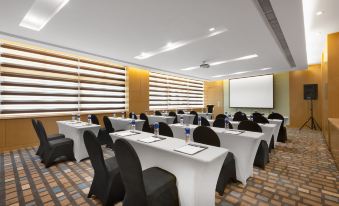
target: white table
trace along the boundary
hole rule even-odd
[[[198,117],[199,116],[206,118],[208,120],[212,119],[212,113],[198,113]]]
[[[115,118],[113,117],[109,117],[109,121],[110,120],[113,127],[115,131],[126,130],[130,129],[129,128],[130,122],[133,120],[130,118],[123,118],[119,117]],[[135,120],[136,126],[136,130],[142,131],[143,125],[145,121],[146,120],[136,119]]]
[[[274,135],[274,132],[276,128],[276,125],[274,124],[257,124],[261,127],[263,135],[261,139],[266,141],[268,146],[269,146],[272,138],[272,135]],[[240,122],[236,121],[230,121],[230,122],[232,125],[234,129],[238,129],[238,126]]]
[[[196,115],[190,114],[177,114],[177,121],[180,122],[180,118],[183,117],[184,124],[193,124],[193,123],[195,116]]]
[[[227,149],[210,146],[206,149],[194,155],[188,155],[174,151],[176,149],[185,145],[185,141],[177,138],[167,138],[164,140],[152,143],[144,143],[137,140],[152,136],[150,133],[141,132],[141,134],[123,137],[118,137],[115,132],[110,134],[114,142],[117,138],[123,138],[129,141],[138,154],[143,170],[152,167],[159,167],[171,173],[176,176],[179,198],[181,206],[215,206],[215,191],[217,180],[228,151]]]
[[[284,126],[288,125],[289,117],[287,116],[283,116],[284,120]],[[230,116],[227,115],[230,121],[233,121],[233,116],[234,115]],[[250,115],[247,115],[247,118],[250,119]],[[267,118],[268,118],[268,116],[264,116]]]
[[[237,180],[241,181],[246,186],[246,181],[249,177],[253,175],[253,165],[255,157],[260,141],[263,137],[263,133],[250,132],[246,131],[243,133],[237,135],[225,133],[225,129],[222,128],[210,127],[215,131],[218,136],[220,140],[221,145],[220,146],[227,149],[234,154],[235,161],[236,165],[236,170]],[[185,126],[178,124],[172,124],[170,126],[173,132],[175,138],[185,139]],[[191,141],[193,141],[193,133],[195,128],[199,126],[195,125],[189,125],[191,132]]]
[[[87,150],[84,143],[83,135],[84,131],[88,130],[92,131],[97,137],[100,127],[100,125],[92,124],[89,125],[87,122],[78,122],[70,120],[68,121],[57,121],[58,129],[59,127],[59,132],[60,134],[64,134],[66,138],[69,138],[73,140],[74,144],[74,155],[77,162],[79,162],[83,159],[87,158],[88,156]]]
[[[148,116],[149,124],[153,125],[151,124],[154,124],[156,122],[163,122],[168,124],[172,124],[174,121],[175,117],[171,116],[160,116],[154,115],[150,115]]]
[[[274,141],[275,145],[277,143],[277,139],[279,134],[280,127],[282,123],[282,120],[276,119],[268,119],[270,124],[274,124],[275,125],[274,136]]]

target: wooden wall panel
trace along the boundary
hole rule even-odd
[[[332,34],[328,35],[327,41],[328,57],[328,112],[329,118],[335,118],[339,117],[339,32]]]
[[[2,147],[3,148],[5,145],[5,120],[0,120],[0,152]]]
[[[308,69],[304,70],[295,71],[291,71],[289,75],[289,81],[290,87],[289,85],[290,101],[290,127],[299,127],[307,120],[310,115],[310,100],[304,100],[304,92],[303,87],[304,89],[304,84],[318,84],[318,99],[313,101],[314,116],[316,120],[322,128],[322,111],[321,113],[322,98],[321,81],[322,77],[321,66],[317,64],[318,65],[310,65]]]
[[[218,80],[220,81],[206,81],[204,84],[204,99],[205,109],[207,104],[208,106],[209,104],[214,105],[214,109],[213,116],[215,117],[217,114],[224,113],[224,81],[222,80]]]
[[[129,106],[128,111],[130,112],[134,112],[138,114],[149,110],[149,71],[140,69],[134,68],[129,67],[127,70],[128,80],[128,98]]]

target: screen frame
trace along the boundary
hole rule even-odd
[[[274,74],[262,74],[264,75],[259,75],[244,77],[235,78],[229,79],[229,88],[228,86],[229,94],[229,99],[228,97],[229,103],[229,108],[237,108],[254,109],[256,108],[261,109],[274,109],[275,107],[275,97],[274,93],[275,89],[275,85],[274,83],[275,81]],[[230,103],[231,91],[231,86],[230,88],[231,80],[240,79],[248,78],[253,77],[266,76],[270,75],[272,76],[273,97],[273,102],[272,107],[232,107]]]

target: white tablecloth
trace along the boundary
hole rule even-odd
[[[274,133],[276,126],[275,124],[259,124],[259,125],[261,128],[264,135],[262,136],[262,140],[265,140],[267,143],[269,147],[271,140],[272,136]],[[240,122],[234,121],[230,121],[230,122],[235,130],[236,129],[237,129]]]
[[[194,155],[188,155],[174,151],[174,149],[177,149],[185,145],[185,141],[175,138],[167,138],[164,140],[148,144],[136,140],[152,136],[152,134],[143,132],[140,134],[124,137],[123,138],[128,140],[136,151],[140,160],[143,170],[152,167],[159,167],[175,175],[177,179],[177,184],[180,203],[181,206],[215,206],[215,190],[219,174],[222,166],[227,154],[228,150],[223,148],[208,146],[208,149],[202,151]],[[111,136],[114,141],[120,137],[115,134],[117,133],[110,133]]]
[[[150,115],[148,116],[149,124],[154,124],[156,122],[164,122],[168,124],[172,124],[174,121],[175,117],[171,116],[162,116]]]
[[[84,131],[88,130],[92,131],[97,136],[100,128],[100,126],[95,124],[88,125],[86,122],[82,122],[78,123],[71,121],[57,121],[58,129],[59,127],[59,132],[60,134],[64,134],[66,138],[71,138],[74,142],[74,155],[77,162],[79,162],[83,159],[87,158],[88,156],[87,150],[84,143],[83,135]]]
[[[274,134],[274,142],[276,145],[277,141],[277,140],[281,124],[282,124],[282,120],[276,119],[268,119],[270,123],[270,124],[274,124],[275,125]]]
[[[253,165],[255,157],[260,141],[263,137],[263,133],[249,132],[245,132],[237,135],[225,133],[225,129],[219,128],[211,127],[217,134],[220,140],[221,146],[222,147],[227,149],[234,154],[236,165],[237,180],[241,181],[246,186],[246,181],[249,177],[253,175]],[[175,138],[185,139],[185,126],[178,124],[172,124],[170,126],[173,132]],[[197,125],[189,125],[191,132],[191,141],[193,141],[193,132]]]
[[[130,129],[129,128],[129,125],[132,120],[131,118],[123,118],[117,117],[119,118],[109,117],[109,121],[110,120],[113,127],[115,131],[126,130]],[[135,120],[136,124],[136,130],[142,131],[143,125],[145,121],[146,120],[137,119]]]
[[[177,114],[177,120],[180,124],[180,119],[182,115],[184,122],[184,124],[193,124],[193,123],[195,116],[196,115],[190,114]]]
[[[284,116],[284,126],[288,125],[289,121],[288,123],[289,120],[289,117],[288,116]],[[228,117],[230,121],[233,121],[233,116],[230,116]],[[250,115],[247,115],[247,118],[250,119]],[[269,116],[265,116],[266,118]]]
[[[208,120],[212,119],[212,113],[198,113],[198,116],[201,116],[207,119]]]

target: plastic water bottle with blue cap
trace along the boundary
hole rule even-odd
[[[132,112],[132,119],[135,119],[135,114],[136,113]]]
[[[76,116],[73,112],[72,114],[72,121],[75,121],[76,120]]]
[[[158,137],[159,135],[159,124],[160,123],[156,122],[154,124],[154,133],[155,137]]]
[[[185,140],[186,144],[189,144],[190,140],[190,129],[191,128],[187,127],[185,129]]]
[[[201,116],[198,116],[198,126],[201,126]]]
[[[77,121],[80,122],[81,120],[81,118],[79,117],[81,117],[79,112],[78,114],[77,112]]]
[[[229,120],[227,116],[225,118],[225,129],[228,130],[229,128]]]
[[[88,118],[88,124],[92,124],[91,115],[89,113]]]
[[[134,118],[133,118],[131,122],[132,131],[135,131],[136,126],[136,122]]]

